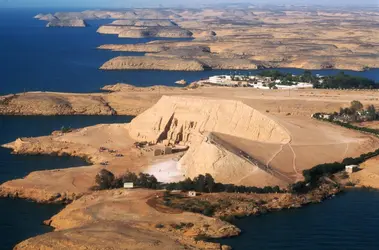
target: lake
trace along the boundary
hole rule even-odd
[[[144,71],[105,71],[97,70],[101,65],[111,58],[121,55],[143,55],[143,53],[122,53],[96,49],[99,45],[108,44],[129,44],[146,42],[157,39],[147,38],[139,39],[118,38],[114,35],[102,35],[95,32],[99,26],[110,22],[110,20],[96,20],[87,22],[92,26],[85,28],[45,28],[46,22],[34,19],[32,17],[41,12],[54,12],[58,10],[16,9],[0,9],[0,95],[28,91],[53,91],[76,92],[95,92],[105,85],[121,82],[133,84],[138,86],[165,85],[174,86],[176,81],[182,79],[190,82],[217,74],[230,74],[230,70],[207,71],[201,72],[173,72],[148,70]],[[355,75],[365,76],[379,81],[379,68],[365,72],[356,72],[346,71]],[[313,73],[330,74],[336,74],[338,70],[320,70]],[[287,72],[301,73],[303,70],[289,69],[281,69]],[[252,73],[257,71],[248,71]]]
[[[379,249],[378,231],[379,225],[379,192],[375,191],[353,190],[339,195],[332,199],[316,205],[312,205],[299,209],[288,210],[277,212],[255,217],[248,217],[243,219],[237,220],[236,225],[244,232],[238,237],[217,241],[231,246],[237,250],[257,249],[262,250],[298,250],[375,250]]]
[[[119,82],[129,83],[139,86],[149,86],[157,84],[173,86],[175,81],[183,79],[189,82],[217,74],[230,74],[230,70],[195,72],[140,71],[103,71],[97,70],[104,62],[118,55],[143,55],[143,53],[122,53],[95,49],[100,45],[114,43],[139,43],[158,39],[120,39],[112,35],[101,35],[96,33],[97,26],[110,22],[105,20],[89,21],[90,27],[84,29],[76,28],[45,28],[46,22],[31,18],[41,12],[54,12],[58,10],[8,9],[0,9],[0,95],[4,94],[35,90],[45,91],[90,92],[98,91],[102,86]],[[222,240],[236,249],[379,249],[375,239],[376,229],[379,225],[378,214],[379,194],[374,192],[364,192],[354,191],[340,196],[330,201],[298,210],[285,211],[238,221],[238,225],[246,232],[237,238]],[[0,249],[11,249],[16,243],[33,236],[51,231],[53,229],[40,223],[55,214],[63,207],[58,205],[42,205],[22,200],[0,199]],[[19,137],[47,135],[63,126],[76,128],[103,123],[118,123],[130,121],[131,117],[84,116],[18,117],[0,116],[0,144],[12,141]],[[74,167],[88,164],[79,159],[71,157],[27,156],[12,155],[9,150],[0,148],[0,183],[16,178],[20,178],[35,170]],[[347,72],[379,81],[379,68],[365,72]],[[338,73],[338,70],[312,71],[324,75]],[[286,72],[300,73],[304,70],[294,69],[279,69]]]
[[[47,205],[39,204],[23,200],[17,200],[0,198],[0,249],[12,249],[14,245],[25,239],[47,232],[52,231],[52,228],[41,224],[44,220],[48,219],[64,207],[60,205]],[[103,123],[123,123],[128,122],[133,118],[129,116],[63,116],[41,117],[43,116],[20,117],[0,116],[0,145],[12,141],[20,137],[25,137],[46,135],[55,130],[59,130],[63,126],[77,128]],[[12,155],[8,149],[0,148],[0,183],[17,178],[22,178],[32,171],[54,169],[88,165],[88,163],[76,157],[31,156],[16,155]]]

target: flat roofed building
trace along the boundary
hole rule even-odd
[[[358,165],[348,165],[345,167],[345,171],[348,173],[352,173],[357,171],[359,167]]]
[[[127,189],[133,189],[134,187],[134,183],[132,182],[128,182],[124,183],[124,188]]]

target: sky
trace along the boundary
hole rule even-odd
[[[115,8],[144,7],[176,7],[180,6],[185,7],[190,7],[201,6],[201,4],[213,4],[223,2],[233,3],[238,2],[257,4],[267,3],[268,4],[295,4],[314,5],[315,3],[319,5],[368,5],[379,6],[379,0],[302,0],[189,0],[135,0],[0,0],[0,7],[47,7],[45,8],[54,7],[75,7],[98,8]]]

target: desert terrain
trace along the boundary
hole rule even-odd
[[[230,194],[224,193],[204,194],[200,196],[190,198],[180,194],[168,194],[161,191],[139,189],[129,190],[111,190],[96,192],[86,195],[74,201],[56,215],[43,223],[54,227],[55,231],[26,240],[18,244],[14,249],[65,249],[69,248],[74,249],[86,248],[97,249],[162,249],[200,249],[231,250],[229,246],[201,241],[205,239],[238,236],[241,231],[236,227],[226,221],[226,217],[257,215],[284,209],[297,208],[310,203],[317,203],[339,192],[337,188],[331,188],[325,185],[310,193],[302,195],[292,195],[287,193],[267,194]],[[186,212],[180,209],[166,206],[163,202],[168,199],[176,204],[185,203],[201,206],[207,204],[216,207],[215,215],[210,217],[197,213]]]
[[[40,14],[35,17],[41,20],[48,21],[48,26],[85,26],[85,20],[102,19],[113,19],[109,24],[101,26],[98,30],[99,33],[117,35],[121,38],[161,37],[172,38],[187,38],[179,41],[154,41],[141,44],[123,45],[121,39],[119,44],[105,44],[98,48],[119,51],[131,51],[146,52],[145,56],[137,58],[124,57],[113,59],[103,65],[102,69],[110,70],[145,69],[162,69],[157,60],[164,60],[168,63],[167,70],[184,70],[173,65],[187,59],[192,65],[196,62],[197,66],[188,66],[186,70],[223,69],[232,69],[237,70],[270,67],[314,69],[334,68],[339,69],[362,70],[370,68],[378,68],[379,40],[378,30],[379,14],[374,10],[362,9],[326,9],[294,7],[261,8],[252,6],[247,8],[232,7],[225,9],[216,8],[194,9],[138,9],[122,11],[90,11],[48,14]]]
[[[210,173],[219,182],[261,187],[268,185],[286,187],[291,183],[302,180],[302,171],[322,163],[340,161],[347,157],[355,157],[379,147],[379,140],[375,137],[312,119],[311,114],[317,112],[337,112],[341,106],[348,106],[352,100],[359,100],[366,104],[378,105],[377,97],[379,92],[373,91],[323,90],[296,90],[291,92],[280,90],[267,91],[248,88],[213,87],[181,88],[159,86],[144,88],[139,88],[124,84],[117,84],[104,87],[109,93],[85,94],[71,94],[46,92],[34,92],[3,97],[2,108],[3,114],[55,114],[64,115],[71,114],[138,115],[128,124],[98,125],[80,129],[67,133],[58,131],[50,135],[34,138],[22,138],[4,145],[19,154],[37,154],[72,155],[87,158],[94,165],[78,168],[34,172],[22,179],[6,182],[1,187],[1,195],[28,198],[41,202],[68,202],[89,192],[100,169],[105,168],[119,175],[127,171],[152,173],[158,175],[161,180],[176,181],[188,177],[192,178],[200,174]],[[154,155],[153,151],[167,147],[188,147],[188,150],[171,154]],[[148,142],[152,145],[141,148],[136,146],[136,142]],[[70,108],[61,108],[61,103]],[[24,105],[26,99],[30,105]]]
[[[50,135],[31,138],[20,138],[3,146],[12,149],[15,154],[73,155],[87,159],[93,165],[64,169],[32,172],[25,177],[3,183],[0,187],[0,197],[22,198],[44,203],[64,203],[69,205],[45,223],[54,227],[55,231],[29,239],[18,244],[14,249],[60,249],[89,247],[93,249],[118,249],[132,246],[132,249],[159,249],[168,247],[172,249],[231,249],[226,246],[202,241],[197,237],[219,238],[238,235],[241,230],[219,218],[238,215],[252,215],[289,208],[320,201],[337,193],[338,189],[319,187],[314,193],[295,195],[287,193],[269,194],[205,194],[196,198],[195,204],[214,204],[217,208],[213,218],[165,206],[162,197],[165,192],[145,189],[93,191],[97,173],[102,169],[106,169],[118,176],[128,171],[154,174],[159,181],[170,182],[209,173],[219,182],[258,187],[275,186],[286,188],[290,184],[303,179],[302,171],[321,163],[339,161],[347,157],[355,157],[379,147],[379,138],[313,119],[310,115],[316,112],[333,112],[350,105],[351,100],[360,100],[364,105],[373,104],[378,107],[379,91],[301,89],[289,91],[207,86],[168,87],[160,86],[142,88],[124,84],[104,86],[105,93],[78,94],[47,92],[29,92],[0,97],[0,109],[3,115],[81,115],[85,114],[120,115],[132,115],[136,116],[129,124],[102,124],[70,131],[55,131]],[[377,187],[377,157],[362,164],[362,170],[349,176],[355,183]],[[184,197],[173,202],[191,202]],[[165,151],[168,146],[169,150],[166,154],[156,153]]]
[[[98,249],[163,249],[221,249],[220,244],[215,244],[195,241],[193,236],[202,235],[214,238],[237,236],[241,231],[234,226],[221,220],[194,213],[167,210],[163,213],[149,205],[147,201],[154,198],[158,195],[162,195],[162,192],[147,190],[110,190],[112,191],[96,192],[78,199],[52,218],[47,223],[55,228],[54,232],[35,237],[18,244],[14,249],[79,249],[83,248]],[[156,225],[161,225],[159,229]]]
[[[355,157],[379,148],[379,138],[311,118],[312,113],[321,112],[331,113],[349,105],[354,100],[379,107],[379,91],[337,90],[313,89],[277,90],[190,85],[183,87],[152,86],[143,88],[119,83],[102,87],[103,92],[93,93],[26,92],[0,96],[0,115],[130,115],[135,117],[129,124],[100,124],[89,127],[56,131],[44,136],[18,139],[1,146],[11,149],[14,154],[77,156],[87,160],[92,165],[63,169],[35,171],[22,178],[8,181],[0,185],[0,197],[21,198],[43,203],[62,203],[68,206],[44,223],[55,228],[53,232],[31,238],[18,244],[15,249],[207,249],[229,250],[228,246],[201,241],[206,238],[236,237],[242,231],[226,221],[225,217],[256,215],[283,209],[300,207],[333,196],[340,191],[329,178],[323,179],[318,187],[306,194],[292,194],[287,189],[290,185],[304,179],[302,172],[319,164],[340,161],[348,157]],[[100,70],[157,70],[198,71],[217,69],[244,70],[263,68],[343,69],[362,70],[378,67],[379,43],[379,13],[370,10],[324,9],[295,7],[263,8],[251,6],[246,8],[164,9],[130,9],[122,11],[103,11],[63,12],[51,14],[40,14],[34,17],[47,23],[47,27],[86,27],[89,20],[110,19],[109,24],[103,25],[96,31],[102,36],[117,35],[121,44],[102,44],[98,49],[132,52],[145,52],[143,57],[120,56],[103,63]],[[103,168],[118,176],[129,172],[153,174],[162,183],[174,182],[208,173],[212,175],[216,182],[254,187],[279,186],[284,192],[266,194],[213,193],[190,197],[185,193],[171,195],[162,190],[132,189],[95,190],[96,176]],[[360,171],[351,174],[348,179],[360,186],[379,187],[378,156],[361,164]],[[179,206],[191,204],[210,204],[214,209],[212,217],[184,209],[175,208],[172,204]],[[123,44],[122,38],[171,38],[138,44]],[[377,122],[360,125],[377,129]]]

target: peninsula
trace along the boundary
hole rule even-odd
[[[185,88],[159,86],[140,88],[124,84],[104,86],[108,93],[86,94],[76,94],[33,92],[2,97],[3,110],[16,110],[37,113],[42,106],[47,114],[80,114],[101,112],[105,115],[118,114],[137,114],[130,124],[97,125],[80,129],[55,131],[50,135],[33,138],[20,138],[4,145],[16,154],[31,154],[70,155],[86,158],[93,165],[66,169],[32,172],[24,178],[6,182],[0,186],[0,196],[22,198],[47,203],[69,203],[66,208],[45,223],[54,227],[54,232],[32,238],[17,245],[16,249],[37,249],[57,245],[64,247],[90,247],[94,249],[99,245],[94,241],[88,242],[88,238],[104,239],[109,248],[121,248],[129,244],[156,249],[169,246],[175,249],[228,249],[228,247],[202,241],[202,239],[234,236],[239,234],[240,230],[226,221],[229,217],[264,213],[268,211],[298,207],[314,202],[318,202],[339,192],[339,188],[325,179],[315,189],[305,193],[290,193],[289,186],[298,189],[304,172],[326,162],[340,162],[346,159],[355,159],[379,147],[379,141],[377,137],[310,118],[312,114],[318,112],[333,112],[341,107],[348,107],[352,99],[360,100],[364,103],[378,104],[377,92],[369,91],[306,89],[295,90],[291,97],[285,89],[268,91],[252,88],[241,88],[191,85]],[[247,187],[279,193],[232,194],[224,193],[205,194],[194,198],[186,198],[158,190],[137,189],[133,190],[120,189],[96,191],[97,177],[103,169],[121,177],[128,171],[156,176],[158,182],[167,183],[185,181],[189,178],[196,180],[200,174],[211,174],[215,182],[233,185],[243,192]],[[359,180],[359,185],[364,185],[367,176],[372,176],[374,167],[365,168],[351,175],[351,180]],[[31,100],[28,107],[21,105],[26,100]],[[56,100],[63,105],[56,105]],[[224,204],[222,200],[230,201]]]

